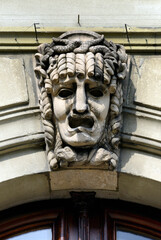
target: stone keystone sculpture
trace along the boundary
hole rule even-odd
[[[99,167],[111,170],[115,169],[119,158],[119,147],[122,105],[123,100],[121,84],[126,75],[127,67],[127,56],[123,46],[106,41],[103,35],[102,36],[93,32],[75,31],[65,33],[58,38],[54,38],[50,44],[41,44],[38,48],[38,52],[35,56],[36,60],[36,66],[35,71],[39,81],[40,93],[40,107],[45,135],[47,157],[52,169],[73,167]]]

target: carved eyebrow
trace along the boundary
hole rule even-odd
[[[61,81],[60,83],[60,81],[56,84],[53,85],[53,95],[56,95],[59,91],[61,88],[73,88],[73,85],[74,81],[72,80],[68,81]]]
[[[98,79],[94,76],[92,77],[88,77],[90,76],[86,75],[86,81],[97,82],[102,83],[103,85],[103,83],[102,79]]]
[[[101,81],[96,80],[98,79],[90,78],[86,78],[85,83],[87,84],[91,84],[99,86],[105,86],[106,88],[106,85]]]

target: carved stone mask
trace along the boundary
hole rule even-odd
[[[86,147],[93,146],[98,143],[102,136],[105,129],[106,120],[109,109],[110,96],[109,89],[106,85],[101,82],[87,76],[84,78],[79,78],[79,75],[75,75],[74,77],[68,77],[64,80],[61,79],[57,85],[53,87],[53,103],[54,113],[59,132],[63,141],[69,145],[73,147]]]
[[[127,56],[122,46],[104,40],[104,36],[89,32],[67,32],[58,38],[54,38],[51,44],[41,44],[38,49],[39,53],[35,55],[37,63],[35,71],[39,80],[40,92],[40,107],[43,121],[48,158],[51,168],[55,169],[59,167],[96,166],[102,167],[111,170],[115,169],[119,156],[119,149],[118,147],[121,123],[122,99],[122,94],[121,81],[126,77],[126,70]]]

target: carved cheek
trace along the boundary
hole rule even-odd
[[[66,100],[63,100],[59,98],[55,97],[54,99],[53,97],[53,102],[54,116],[55,116],[57,121],[64,121],[66,118],[69,111],[69,105]]]
[[[109,109],[109,98],[105,97],[104,97],[100,99],[94,99],[96,100],[90,99],[89,99],[88,103],[91,111],[94,113],[97,118],[97,119],[102,121],[106,119]]]

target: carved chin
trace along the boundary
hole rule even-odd
[[[86,147],[93,146],[97,143],[97,139],[92,137],[92,136],[85,132],[79,131],[81,132],[77,132],[73,135],[69,137],[68,135],[68,137],[64,136],[64,139],[67,144],[74,147]]]

